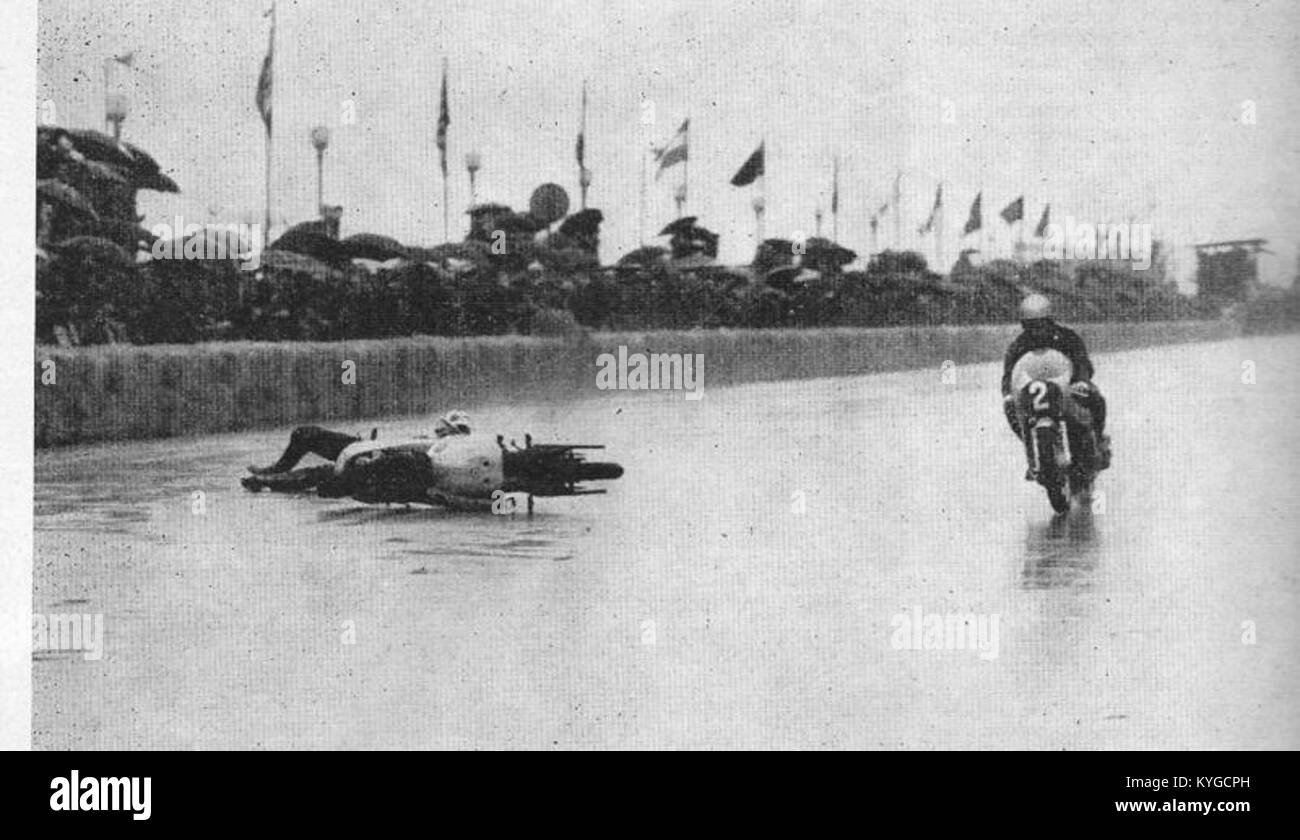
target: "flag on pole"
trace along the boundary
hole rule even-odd
[[[113,60],[129,68],[133,67],[135,58],[135,51],[130,51],[121,55],[117,55],[113,56]]]
[[[971,215],[966,221],[966,228],[962,228],[962,235],[972,234],[984,226],[984,219],[980,210],[980,202],[984,197],[983,191],[975,195],[975,203],[971,205]]]
[[[1012,224],[1023,219],[1024,203],[1024,197],[1020,196],[1001,211],[1000,215],[1008,225]]]
[[[765,140],[760,145],[749,157],[733,177],[730,182],[733,186],[742,187],[749,185],[765,174]]]
[[[654,150],[654,157],[658,165],[655,176],[656,182],[664,170],[678,163],[685,162],[688,158],[689,117],[681,125],[677,132],[666,146]]]
[[[1037,238],[1044,238],[1046,235],[1050,217],[1050,204],[1045,206],[1041,219],[1035,230],[1034,235]]]
[[[942,183],[937,189],[934,203],[932,210],[924,224],[918,229],[918,233],[923,235],[929,233],[933,228],[937,217],[942,205]]]
[[[440,153],[440,163],[442,173],[445,179],[448,173],[447,162],[447,132],[450,122],[448,100],[447,71],[447,61],[444,57],[443,66],[443,76],[441,85],[440,108],[437,130],[436,143]]]
[[[967,235],[981,229],[982,225],[982,214],[981,210],[982,192],[976,196],[971,207],[969,216],[963,231],[963,235]]]
[[[255,99],[257,107],[264,122],[267,134],[270,135],[272,130],[272,100],[273,78],[273,52],[275,36],[275,19],[273,6],[270,14],[272,18],[267,52],[263,62],[258,82]]]
[[[831,200],[831,210],[832,214],[838,213],[839,209],[839,157],[835,155],[833,165],[833,186]]]
[[[576,142],[575,155],[580,170],[585,169],[585,137],[587,102],[587,91],[586,82],[584,79],[582,90],[582,101],[580,127]]]

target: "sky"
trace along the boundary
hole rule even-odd
[[[449,204],[452,240],[463,237],[470,198],[465,152],[481,153],[477,198],[524,209],[535,186],[555,181],[579,201],[575,149],[584,79],[590,94],[585,148],[592,181],[589,204],[603,211],[601,258],[608,263],[655,236],[675,215],[673,198],[683,167],[648,177],[645,223],[638,198],[647,148],[668,142],[684,118],[691,120],[687,213],[720,234],[723,262],[749,262],[754,244],[753,187],[733,188],[728,180],[762,140],[767,152],[765,236],[791,238],[814,234],[816,209],[824,210],[823,234],[831,234],[832,160],[840,157],[839,241],[865,255],[872,247],[869,219],[901,180],[900,245],[951,262],[964,244],[1008,252],[1015,236],[995,213],[1022,194],[1030,231],[1048,202],[1055,221],[1146,223],[1171,247],[1171,266],[1184,285],[1194,270],[1191,243],[1258,236],[1271,241],[1260,265],[1266,281],[1287,285],[1296,274],[1300,200],[1300,5],[1293,1],[1006,2],[698,0],[527,2],[341,2],[337,0],[278,0],[274,90],[273,213],[277,224],[308,220],[316,213],[316,160],[308,132],[323,124],[333,133],[325,160],[325,202],[344,205],[343,235],[367,230],[425,246],[443,241],[443,186],[435,141],[442,62],[449,66]],[[111,84],[131,101],[122,136],[151,152],[182,188],[178,195],[141,194],[147,226],[180,215],[189,223],[261,221],[264,201],[265,132],[253,98],[268,38],[270,0],[196,4],[174,0],[42,0],[39,6],[37,109],[67,127],[102,127],[106,57],[134,51],[134,67],[113,66]],[[944,239],[918,235],[941,181],[944,186]],[[962,241],[960,232],[975,194],[982,193],[985,233]],[[895,245],[895,218],[882,222],[877,247]]]

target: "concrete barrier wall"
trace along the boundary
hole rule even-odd
[[[947,359],[960,365],[999,359],[1017,329],[1009,325],[858,329],[709,331],[596,334],[584,340],[510,336],[462,339],[422,338],[325,343],[237,343],[37,349],[35,368],[35,444],[42,447],[102,441],[164,437],[440,411],[452,406],[478,406],[516,399],[567,399],[595,395],[596,357],[626,345],[628,352],[703,353],[705,389],[748,382],[838,376],[939,366]],[[1162,344],[1226,339],[1239,334],[1233,323],[1219,321],[1093,324],[1078,327],[1094,353]],[[355,384],[345,384],[345,361],[355,364]]]

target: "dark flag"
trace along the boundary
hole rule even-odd
[[[749,185],[765,174],[765,140],[751,155],[733,177],[730,182],[733,186],[742,187]]]
[[[973,232],[980,230],[982,226],[982,214],[981,209],[982,193],[978,193],[971,207],[969,216],[963,231],[963,235],[968,235]]]
[[[1039,223],[1035,230],[1034,235],[1037,238],[1045,238],[1050,216],[1050,203],[1045,208]]]
[[[942,185],[939,185],[932,210],[923,226],[918,229],[918,233],[923,235],[928,233],[932,230],[937,217],[938,213],[942,206]]]
[[[587,93],[586,84],[584,80],[582,91],[582,107],[580,129],[577,136],[575,154],[580,170],[585,169],[585,135],[587,103]]]
[[[667,146],[654,150],[654,156],[659,165],[655,176],[657,181],[664,170],[669,167],[688,160],[689,146],[689,117],[682,124]]]
[[[447,63],[444,58],[443,67],[443,75],[441,87],[440,108],[436,139],[436,143],[440,153],[441,170],[445,179],[447,175],[447,132],[450,122],[448,100],[447,73]]]
[[[838,213],[839,207],[839,159],[837,155],[834,159],[833,176],[833,185],[831,201],[831,211],[833,214]]]
[[[273,53],[275,33],[275,18],[272,10],[272,19],[267,53],[264,60],[259,77],[255,99],[257,107],[264,122],[268,137],[272,130],[272,99],[273,77]]]
[[[1012,224],[1023,219],[1024,211],[1024,198],[1022,195],[1002,210],[1000,214],[1007,224]]]

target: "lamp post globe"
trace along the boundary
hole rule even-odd
[[[322,124],[311,129],[310,136],[312,144],[318,153],[323,153],[330,141],[330,132],[328,128]]]
[[[310,130],[310,140],[317,153],[318,173],[318,211],[323,217],[324,213],[323,194],[323,161],[324,153],[329,144],[330,134],[328,127],[319,125]]]

